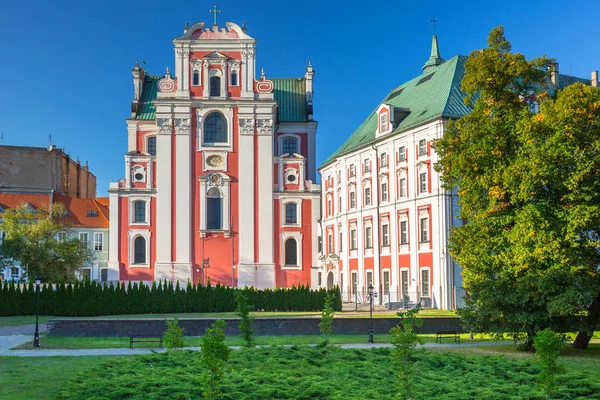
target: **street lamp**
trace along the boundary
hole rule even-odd
[[[39,312],[39,297],[41,278],[38,274],[35,279],[36,289],[36,321],[35,325],[34,342],[34,348],[38,348],[40,347],[39,340],[39,326],[38,322]]]
[[[369,337],[368,341],[369,343],[373,343],[374,342],[373,335],[373,321],[372,316],[373,304],[374,288],[371,283],[368,288],[368,292],[370,303],[370,324]]]

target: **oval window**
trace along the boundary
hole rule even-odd
[[[136,173],[135,176],[134,176],[137,181],[142,181],[144,179],[144,175],[141,173]]]
[[[290,182],[295,182],[296,178],[296,176],[294,175],[288,175],[287,180]]]

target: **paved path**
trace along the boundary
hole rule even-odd
[[[0,327],[0,336],[19,335],[32,335],[35,331],[35,324],[28,325],[12,326]],[[39,332],[47,332],[47,326],[44,322],[44,324],[39,324]]]

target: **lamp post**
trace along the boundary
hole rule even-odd
[[[35,326],[34,341],[34,345],[33,343],[34,348],[38,348],[40,347],[39,340],[39,323],[38,325],[39,319],[39,297],[41,278],[38,274],[35,279],[36,289],[36,319]]]
[[[373,300],[374,293],[373,291],[374,289],[371,283],[368,288],[368,292],[370,304],[370,324],[369,337],[368,341],[369,343],[373,343],[374,342],[373,335],[373,321],[372,316],[373,304]]]

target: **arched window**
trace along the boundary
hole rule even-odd
[[[296,224],[297,222],[297,204],[295,203],[286,203],[285,208],[286,224]]]
[[[298,152],[297,147],[297,140],[294,138],[284,138],[282,142],[282,154],[286,154],[286,153],[290,154]]]
[[[217,97],[221,95],[221,78],[218,76],[213,76],[211,77],[210,78],[210,91],[209,95],[212,97]]]
[[[199,71],[195,70],[194,72],[193,70],[192,81],[192,85],[195,86],[199,86],[200,84],[200,76]]]
[[[147,138],[147,150],[148,154],[153,155],[153,156],[156,155],[156,137],[154,136]]]
[[[146,202],[144,201],[135,201],[134,204],[134,222],[146,222]]]
[[[143,236],[138,236],[134,241],[134,264],[145,264],[146,262],[146,240]]]
[[[205,120],[204,125],[204,144],[224,143],[228,142],[227,126],[227,122],[224,116],[219,113],[215,112],[208,115]]]
[[[297,265],[297,243],[295,239],[293,238],[288,238],[285,242],[285,265]]]
[[[206,219],[206,228],[209,230],[222,230],[222,197],[221,193],[218,189],[213,187],[208,191],[206,201]]]

